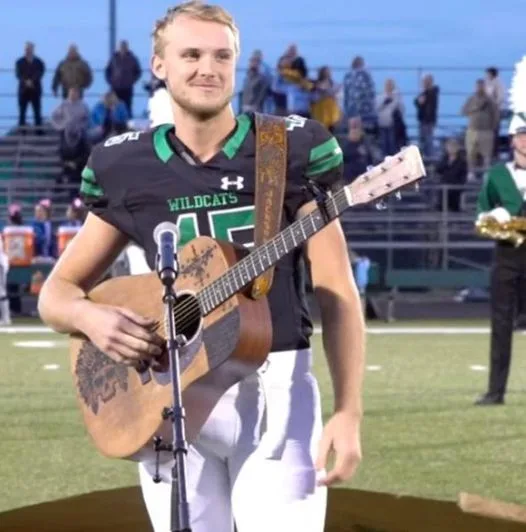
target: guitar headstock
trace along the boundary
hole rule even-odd
[[[418,146],[411,145],[403,149],[395,155],[385,158],[383,162],[369,170],[357,178],[349,185],[345,186],[347,197],[350,197],[350,205],[366,204],[377,201],[403,188],[412,183],[415,183],[426,175],[425,169]]]

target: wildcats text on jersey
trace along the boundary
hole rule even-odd
[[[170,212],[177,212],[207,208],[228,207],[239,203],[239,198],[236,194],[229,192],[224,193],[208,194],[171,198],[167,199]]]

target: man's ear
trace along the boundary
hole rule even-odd
[[[166,81],[166,72],[165,63],[163,59],[156,54],[153,54],[150,63],[152,72],[156,78],[162,81]]]

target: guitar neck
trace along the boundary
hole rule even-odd
[[[350,192],[346,186],[331,196],[328,196],[324,204],[327,216],[324,216],[318,207],[307,215],[296,221],[279,233],[272,239],[257,248],[237,263],[221,276],[200,291],[197,295],[203,315],[207,315],[275,264],[283,257],[301,245],[335,218],[339,217],[342,212],[352,204]]]

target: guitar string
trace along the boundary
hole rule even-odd
[[[204,306],[210,307],[210,311],[219,305],[215,305],[212,294],[208,293],[213,290],[220,296],[227,296],[228,292],[233,292],[225,301],[231,297],[242,288],[247,285],[249,281],[238,287],[239,281],[235,276],[234,269],[230,271],[217,279],[211,283],[200,292],[197,299],[193,299],[176,308],[174,312],[174,318],[179,322],[178,326],[183,328],[188,326],[193,321],[201,317],[202,314],[199,303],[199,299],[203,299]],[[323,219],[319,211],[313,211],[287,228],[289,232],[284,232],[276,237],[282,240],[289,252],[298,245],[294,236],[294,229],[300,229],[305,237],[304,241],[311,237],[314,233],[324,227],[325,223],[320,227],[316,224]],[[337,216],[339,211],[347,206],[346,195],[340,191],[331,198],[327,207],[331,218]],[[259,250],[252,253],[239,262],[246,261],[245,268],[248,274],[248,267],[251,265],[255,271],[256,267],[255,260],[259,259],[261,265],[265,256],[261,247]],[[224,285],[225,281],[227,277],[230,290],[221,290],[213,285]],[[232,280],[236,289],[232,291]],[[241,283],[244,276],[240,275]],[[266,244],[271,244],[271,241]]]
[[[199,303],[200,296],[211,310],[215,307],[211,291],[221,296],[231,293],[225,301],[250,282],[250,280],[238,287],[239,282],[233,268],[231,270],[212,282],[199,293],[197,298],[184,303],[180,307],[176,307],[174,311],[174,318],[179,321],[178,326],[184,328],[202,315]],[[245,269],[248,273],[249,266],[256,270],[256,259],[262,264],[266,263],[269,256],[268,250],[272,245],[274,240],[282,239],[287,254],[298,245],[294,236],[295,230],[300,229],[305,241],[327,224],[324,223],[321,227],[317,225],[322,218],[320,211],[316,210],[292,224],[282,233],[237,263],[234,267],[240,269],[240,262],[246,262]],[[347,206],[346,195],[342,189],[329,199],[327,209],[331,218],[338,216],[339,212]],[[230,290],[220,289],[214,285],[223,286],[227,280]],[[232,292],[232,284],[237,288]],[[241,283],[244,276],[240,275]]]
[[[174,309],[174,319],[179,321],[178,326],[184,328],[202,316],[200,299],[204,299],[204,305],[210,307],[209,313],[226,301],[250,282],[248,281],[239,286],[235,274],[236,269],[240,269],[243,263],[247,272],[250,264],[256,271],[256,258],[263,265],[264,251],[269,256],[269,249],[273,244],[277,250],[277,242],[280,238],[288,249],[284,255],[299,245],[295,242],[294,235],[295,230],[300,229],[305,237],[303,243],[328,224],[324,222],[320,228],[315,224],[320,221],[321,212],[317,209],[289,226],[281,233],[234,265],[230,270],[213,281],[199,292],[196,298],[189,301]],[[327,209],[331,220],[337,217],[349,206],[345,189],[344,187],[328,199]],[[212,294],[219,294],[219,300],[223,296],[229,296],[219,305],[214,303]],[[308,221],[312,227],[308,228],[309,234],[305,235],[305,225]],[[228,281],[229,290],[220,289]],[[237,288],[232,292],[232,280]],[[243,277],[241,273],[240,278],[243,283]],[[403,187],[397,187],[394,191]]]
[[[199,318],[202,314],[197,301],[193,299],[176,308],[174,315],[179,327],[187,327],[193,321]],[[229,276],[228,285],[231,290],[219,289],[215,289],[219,297],[226,296],[229,292],[233,293],[224,300],[226,301],[242,288],[247,285],[250,281],[243,283],[243,277],[240,277],[242,285],[238,287],[239,279],[236,279],[233,273],[229,272]],[[213,285],[221,279],[221,277],[208,286],[200,293],[205,305],[213,309],[214,305],[214,298],[207,292],[211,289],[214,289]],[[256,269],[255,261],[259,258],[259,262],[263,264],[263,257],[256,257],[257,252],[263,256],[263,252],[256,251],[252,254],[250,254],[244,259],[247,263],[246,268],[248,272],[249,265]],[[297,227],[301,227],[303,234],[308,238],[315,232],[310,226],[308,234],[306,230],[307,221],[306,216]],[[285,235],[283,239],[286,249],[294,247],[295,240],[292,232],[290,235]],[[312,222],[308,223],[311,227],[317,220],[316,217],[312,217]],[[232,285],[237,288],[232,291]],[[316,230],[320,229],[316,225]],[[225,285],[223,280],[221,284]]]

